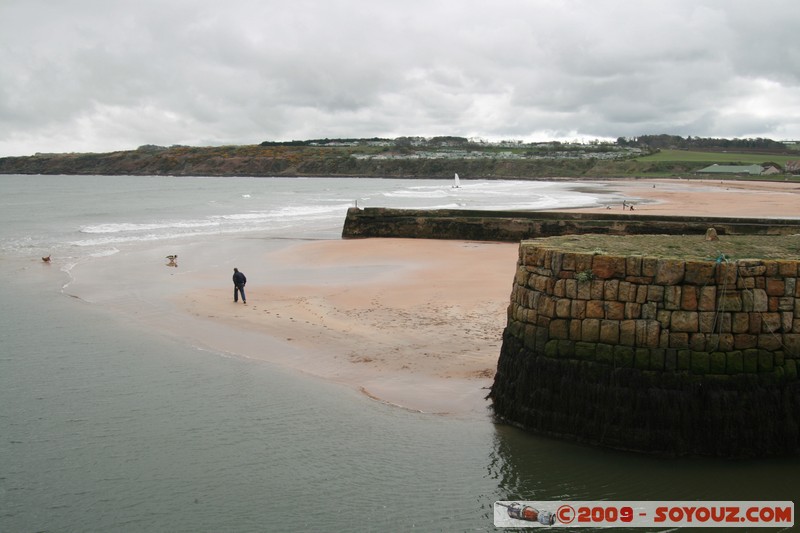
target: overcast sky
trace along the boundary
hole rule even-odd
[[[201,146],[329,137],[380,137],[453,135],[491,140],[602,139],[664,133],[709,137],[759,137],[800,140],[800,1],[622,0],[318,0],[0,0],[0,156],[53,152],[97,152],[132,149],[144,144]]]

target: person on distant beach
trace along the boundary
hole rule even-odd
[[[236,268],[233,268],[234,272],[232,278],[234,286],[234,302],[238,302],[238,295],[241,294],[243,304],[246,304],[246,300],[244,288],[247,280],[245,275]]]

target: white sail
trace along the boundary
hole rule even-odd
[[[459,188],[460,186],[460,181],[459,177],[457,173],[455,173],[454,178],[454,183],[453,187],[455,188]]]

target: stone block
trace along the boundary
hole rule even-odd
[[[586,318],[605,318],[605,303],[601,300],[588,300],[586,303]]]
[[[626,304],[622,302],[616,301],[607,301],[605,307],[605,318],[615,320],[623,320],[625,317],[625,308]]]
[[[679,310],[681,307],[681,300],[682,286],[665,286],[664,289],[664,308],[670,310]]]
[[[598,342],[599,338],[600,320],[588,318],[582,321],[582,328],[581,339],[586,342]]]
[[[592,262],[592,271],[595,277],[600,279],[623,278],[626,274],[626,258],[621,256],[595,255]]]
[[[726,312],[721,312],[717,314],[716,330],[721,333],[728,333],[732,332],[732,313]]]
[[[657,321],[647,320],[636,320],[636,345],[651,348],[658,348],[660,341],[660,336],[661,330],[660,325]]]
[[[698,308],[698,288],[693,286],[683,286],[681,293],[681,303],[680,305],[682,310],[692,311],[696,311]]]
[[[595,360],[597,349],[597,343],[581,342],[576,342],[571,346],[574,351],[574,358],[582,360]]]
[[[719,351],[730,351],[734,350],[734,335],[729,333],[723,333],[718,336],[719,340]]]
[[[710,354],[707,352],[691,351],[691,371],[693,374],[702,375],[710,373]]]
[[[762,330],[762,312],[753,312],[749,314],[750,323],[749,328],[749,333],[754,334],[759,334]]]
[[[777,261],[773,260],[764,260],[765,272],[765,278],[774,278],[779,277],[778,270],[778,266]]]
[[[609,365],[613,364],[613,346],[608,344],[596,344],[596,361],[600,363],[608,364]]]
[[[654,285],[647,285],[647,300],[653,302],[662,302],[664,299],[664,286]]]
[[[576,353],[575,344],[577,343],[567,340],[558,340],[558,357],[564,359],[571,359],[576,358]]]
[[[758,335],[758,348],[766,350],[775,351],[780,349],[782,345],[782,336],[778,334],[772,333]]]
[[[614,347],[614,365],[618,368],[632,368],[634,363],[635,353],[635,348],[628,346],[618,346],[620,345]]]
[[[661,259],[657,261],[657,266],[654,283],[658,285],[675,285],[679,284],[684,280],[685,270],[685,263],[683,260],[667,259]]]
[[[793,318],[794,316],[792,312],[781,312],[781,331],[786,332],[791,332],[793,325]]]
[[[698,303],[698,310],[703,311],[715,311],[717,306],[716,299],[716,286],[706,286],[704,287],[700,287]]]
[[[707,351],[706,340],[706,335],[702,333],[690,333],[689,336],[689,348],[694,351]]]
[[[549,329],[549,337],[552,339],[569,339],[569,327],[570,321],[562,319],[555,319],[550,322]]]
[[[771,352],[764,350],[758,350],[758,372],[770,372],[774,369],[773,359],[773,355]]]
[[[536,308],[538,314],[543,317],[549,317],[551,318],[555,316],[555,299],[548,297],[543,298],[539,298],[538,303],[537,310]]]
[[[671,311],[661,309],[657,311],[656,318],[659,322],[663,328],[668,328],[671,320],[672,311]]]
[[[641,275],[655,278],[658,267],[658,259],[651,257],[645,257],[642,261],[642,268]]]
[[[734,334],[734,348],[738,350],[743,350],[755,348],[757,347],[758,339],[758,335],[746,334]]]
[[[582,320],[575,319],[570,321],[569,332],[569,339],[575,341],[580,341],[582,338]]]
[[[785,312],[793,312],[795,305],[795,297],[779,297],[778,300],[778,305],[777,310]]]
[[[754,374],[758,372],[758,349],[747,349],[742,351],[743,355],[743,369],[745,373],[750,373]]]
[[[578,282],[574,279],[566,279],[565,282],[565,297],[572,299],[577,299],[577,284]]]
[[[632,320],[624,320],[619,323],[620,325],[620,333],[619,344],[629,346],[634,346],[636,341],[636,321]]]
[[[636,284],[636,297],[635,302],[639,304],[643,304],[647,301],[648,285],[642,284]]]
[[[544,356],[551,358],[558,358],[558,340],[551,340],[545,343]]]
[[[688,333],[670,333],[669,340],[669,348],[680,349],[689,349],[689,337]]]
[[[615,320],[602,320],[600,323],[600,342],[608,344],[618,344],[620,335],[619,321]]]
[[[636,348],[634,354],[634,368],[641,370],[648,370],[650,365],[650,351],[645,348]]]
[[[719,311],[728,312],[743,311],[742,297],[740,292],[736,291],[729,291],[720,295],[719,299],[718,308]]]
[[[628,302],[624,304],[624,319],[636,319],[640,318],[641,314],[641,305],[637,303],[633,302]]]
[[[557,279],[554,283],[552,292],[553,296],[560,298],[564,298],[565,294],[565,285],[566,279]]]
[[[741,277],[754,277],[763,276],[766,271],[763,261],[755,259],[744,259],[737,262],[738,270],[738,275]]]
[[[604,293],[602,298],[608,301],[613,301],[618,300],[618,296],[619,280],[612,279],[604,281],[603,286]]]
[[[586,317],[586,301],[580,300],[571,300],[571,304],[570,315],[571,318],[580,320]]]
[[[563,252],[562,259],[561,268],[566,271],[575,271],[575,265],[576,263],[575,254],[571,252]]]
[[[777,332],[781,330],[782,322],[780,313],[774,312],[762,313],[762,332],[766,333],[770,333]]]
[[[756,288],[751,290],[743,291],[742,296],[742,310],[750,312],[750,311],[759,312],[767,312],[769,309],[769,298],[765,290]]]
[[[734,351],[732,352],[728,352],[725,354],[726,358],[726,372],[729,374],[739,374],[744,372],[744,362],[743,355],[741,351]]]
[[[736,289],[752,289],[758,287],[757,281],[763,278],[745,277],[740,276],[737,280]]]
[[[732,288],[736,286],[737,278],[737,268],[735,263],[729,263],[723,262],[716,265],[716,276],[715,274],[716,281],[716,285],[721,286],[724,288]]]
[[[768,296],[767,299],[767,311],[771,313],[777,312],[778,308],[778,302],[780,302],[780,299],[776,296]]]
[[[591,281],[578,281],[577,286],[577,298],[583,300],[591,300]]]
[[[662,329],[660,334],[659,343],[659,348],[666,349],[670,348],[670,332],[666,329]]]
[[[710,368],[709,370],[711,374],[726,374],[726,354],[722,352],[710,352]]]
[[[591,280],[591,286],[590,293],[591,299],[603,300],[604,296],[604,280]]]
[[[658,348],[650,350],[650,360],[649,369],[660,372],[664,370],[665,364],[665,350]]]
[[[641,318],[649,320],[657,320],[658,314],[658,307],[656,302],[647,302],[642,304],[641,313]]]
[[[592,266],[593,259],[595,256],[591,253],[575,253],[575,271],[578,272],[590,271]]]
[[[619,282],[618,295],[618,300],[625,302],[634,302],[636,299],[637,290],[637,286],[631,283],[626,281]]]
[[[767,295],[772,296],[784,296],[785,292],[785,282],[783,279],[767,278],[766,281],[766,291]]]
[[[627,256],[626,259],[626,276],[642,276],[642,256]]]
[[[523,286],[527,285],[530,274],[523,268],[518,268],[516,272],[514,280],[514,284]]]
[[[788,333],[783,335],[783,344],[785,352],[786,357],[793,358],[800,358],[800,334],[796,333]]]
[[[698,312],[698,331],[704,333],[711,333],[715,332],[716,328],[717,318],[717,313],[713,312]]]
[[[782,260],[777,261],[778,267],[778,273],[780,277],[787,278],[796,278],[798,275],[798,262],[796,261]]]
[[[686,261],[684,281],[687,284],[703,286],[713,284],[715,277],[715,263],[707,261]]]
[[[795,293],[797,289],[797,278],[785,278],[785,296],[794,297]]]
[[[559,250],[553,250],[552,255],[551,253],[549,267],[553,272],[560,272],[562,269],[563,257],[564,253]]]
[[[555,304],[555,316],[558,318],[569,318],[571,313],[572,302],[573,301],[565,298],[559,298]]]
[[[745,312],[738,312],[736,313],[732,313],[732,333],[747,333],[751,331],[749,329],[750,325],[750,314]]]
[[[697,332],[699,324],[698,319],[698,313],[693,311],[673,311],[670,324],[670,329],[675,332]]]

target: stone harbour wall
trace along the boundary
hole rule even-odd
[[[522,242],[496,376],[490,395],[497,417],[536,432],[609,447],[670,455],[708,455],[730,457],[754,457],[796,454],[800,449],[800,282],[800,261],[780,260],[705,261],[610,255],[561,251],[530,240]]]
[[[342,238],[414,238],[517,242],[526,239],[575,234],[634,235],[649,234],[690,235],[702,234],[712,225],[720,235],[760,234],[765,235],[788,235],[800,233],[800,219],[767,219],[720,217],[668,216],[603,212],[509,211],[441,209],[435,210],[352,207],[348,209],[342,231]]]

